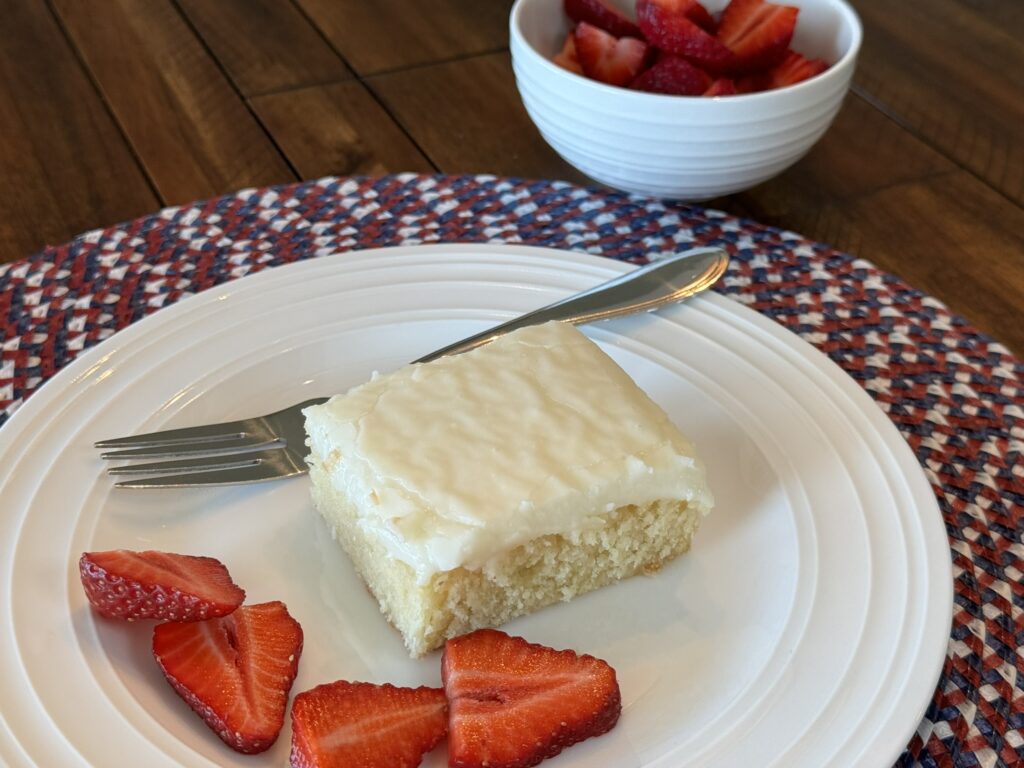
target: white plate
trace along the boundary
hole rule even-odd
[[[269,753],[249,758],[228,751],[171,690],[149,654],[149,626],[99,620],[88,610],[75,567],[81,551],[123,547],[207,554],[223,559],[252,602],[281,598],[305,628],[305,647],[294,692],[337,678],[438,685],[438,654],[411,661],[314,513],[304,478],[262,485],[194,491],[114,491],[91,443],[110,436],[258,414],[315,395],[337,392],[449,342],[632,268],[628,265],[579,254],[513,246],[441,245],[366,251],[308,261],[238,280],[162,310],[80,356],[30,399],[0,432],[0,681],[0,757],[10,765],[270,766],[287,762],[289,727]],[[653,577],[639,577],[513,622],[506,629],[541,643],[587,652],[608,659],[619,672],[624,704],[623,718],[611,734],[571,748],[550,766],[880,766],[892,764],[920,721],[944,657],[953,597],[948,545],[933,493],[902,437],[862,390],[819,352],[765,318],[715,294],[650,316],[624,319],[586,329],[695,440],[708,466],[717,505],[688,553]],[[424,764],[444,765],[443,747]]]

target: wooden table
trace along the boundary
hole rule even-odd
[[[0,262],[14,260],[88,230],[176,204],[255,186],[324,176],[405,171],[478,172],[587,181],[545,145],[519,103],[507,52],[508,0],[0,0]],[[795,231],[866,258],[941,300],[1017,353],[1024,356],[1024,45],[1024,5],[1017,0],[852,0],[865,24],[866,37],[853,90],[829,133],[804,160],[779,177],[745,193],[711,202],[712,206]]]

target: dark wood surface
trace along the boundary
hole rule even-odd
[[[483,172],[586,182],[542,141],[519,102],[508,61],[507,18],[511,0],[378,0],[0,0],[0,262],[14,260],[85,231],[177,204],[246,187],[337,174],[413,171]],[[937,297],[1019,355],[1024,355],[1024,71],[1024,12],[1019,0],[852,0],[866,27],[855,85],[833,127],[807,157],[779,177],[745,193],[710,202],[712,206],[795,231],[863,257]]]

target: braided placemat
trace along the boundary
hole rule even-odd
[[[1024,760],[1024,365],[936,301],[866,262],[790,233],[713,211],[554,182],[534,182],[485,176],[403,176],[333,179],[250,191],[181,207],[83,235],[70,242],[0,268],[0,426],[33,391],[81,351],[144,316],[187,295],[264,268],[339,251],[430,242],[500,242],[566,248],[642,264],[652,254],[673,253],[694,245],[720,245],[732,254],[732,265],[717,290],[771,317],[819,348],[857,380],[887,413],[915,451],[935,491],[949,535],[955,585],[953,628],[940,684],[918,731],[897,764],[901,766],[1014,766]]]

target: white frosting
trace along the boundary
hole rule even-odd
[[[469,353],[401,368],[305,411],[309,444],[332,483],[356,504],[363,529],[381,539],[393,555],[413,567],[420,579],[461,566],[480,568],[490,558],[535,537],[555,533],[568,534],[602,524],[602,516],[617,507],[663,499],[685,500],[707,513],[713,503],[703,469],[689,441],[617,365],[579,331],[564,323],[551,323],[522,329]]]

